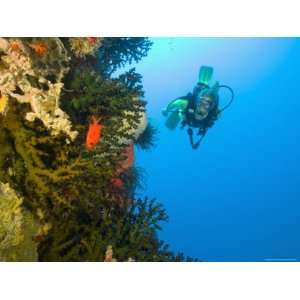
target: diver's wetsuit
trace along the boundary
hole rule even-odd
[[[199,120],[195,118],[196,103],[196,99],[197,95],[190,93],[189,94],[180,98],[186,99],[188,100],[188,104],[185,115],[185,119],[183,120],[181,124],[181,128],[183,128],[187,125],[194,128],[198,128],[198,135],[202,135],[206,133],[207,129],[211,127],[217,119],[219,111],[218,106],[218,99],[215,100],[216,102],[213,108],[209,111],[207,116],[203,119]]]
[[[181,128],[184,128],[187,124],[189,127],[187,131],[193,149],[197,149],[199,146],[207,131],[214,123],[217,120],[219,112],[218,104],[219,104],[218,96],[213,94],[208,93],[205,97],[211,97],[211,103],[209,104],[213,107],[208,108],[208,113],[202,119],[200,115],[197,120],[196,114],[197,104],[197,97],[200,97],[200,92],[207,86],[202,85],[198,85],[194,91],[194,94],[190,93],[182,98],[188,100],[188,105],[186,109],[185,118],[181,124]],[[192,128],[198,128],[197,135],[201,136],[199,140],[195,143],[194,141]],[[201,100],[198,101],[198,106],[200,101],[201,104]]]

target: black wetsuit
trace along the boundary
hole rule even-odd
[[[210,110],[207,116],[203,119],[199,120],[195,118],[196,103],[197,95],[195,94],[190,93],[185,96],[180,98],[186,99],[188,100],[188,104],[185,115],[185,120],[183,120],[181,124],[181,128],[183,128],[187,125],[190,127],[194,128],[198,128],[198,135],[205,134],[206,130],[212,126],[217,119],[219,111],[218,104],[218,96],[216,95],[211,95],[216,98],[214,99],[215,103],[214,107]]]

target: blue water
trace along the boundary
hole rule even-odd
[[[143,76],[145,98],[148,102],[148,116],[160,131],[157,146],[150,152],[137,152],[137,164],[143,167],[147,173],[147,189],[139,193],[155,197],[165,205],[170,218],[169,223],[165,224],[160,236],[169,243],[172,249],[206,261],[242,261],[287,260],[300,259],[300,126],[300,39],[292,38],[153,38],[154,44],[147,57],[134,66]],[[169,131],[164,125],[165,119],[160,112],[170,101],[191,91],[196,82],[200,65],[210,65],[214,67],[214,78],[222,84],[227,84],[234,89],[236,96],[233,104],[208,132],[201,147],[196,151],[191,149],[185,130]],[[220,97],[225,105],[228,95],[224,92]]]

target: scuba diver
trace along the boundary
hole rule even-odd
[[[208,128],[212,127],[222,111],[228,108],[232,104],[234,97],[234,92],[229,86],[221,85],[217,82],[212,82],[213,69],[212,67],[202,66],[199,72],[199,78],[197,84],[194,88],[192,93],[189,93],[185,96],[176,99],[169,103],[166,109],[163,110],[163,115],[168,117],[165,124],[170,130],[174,130],[181,120],[181,128],[188,126],[187,132],[189,137],[190,143],[193,149],[197,149],[207,132]],[[231,98],[227,104],[227,105],[220,109],[219,106],[219,97],[218,93],[221,88],[225,88],[229,90],[231,94]],[[194,141],[193,130],[192,128],[197,128],[199,139],[197,142]]]

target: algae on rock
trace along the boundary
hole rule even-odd
[[[70,47],[75,56],[80,57],[84,57],[88,55],[95,55],[97,51],[101,46],[103,38],[95,37],[70,37],[69,40]]]
[[[23,200],[17,196],[15,192],[8,184],[4,184],[0,182],[0,261],[38,261],[37,246],[33,239],[33,237],[38,231],[39,226],[29,211],[22,207]]]

